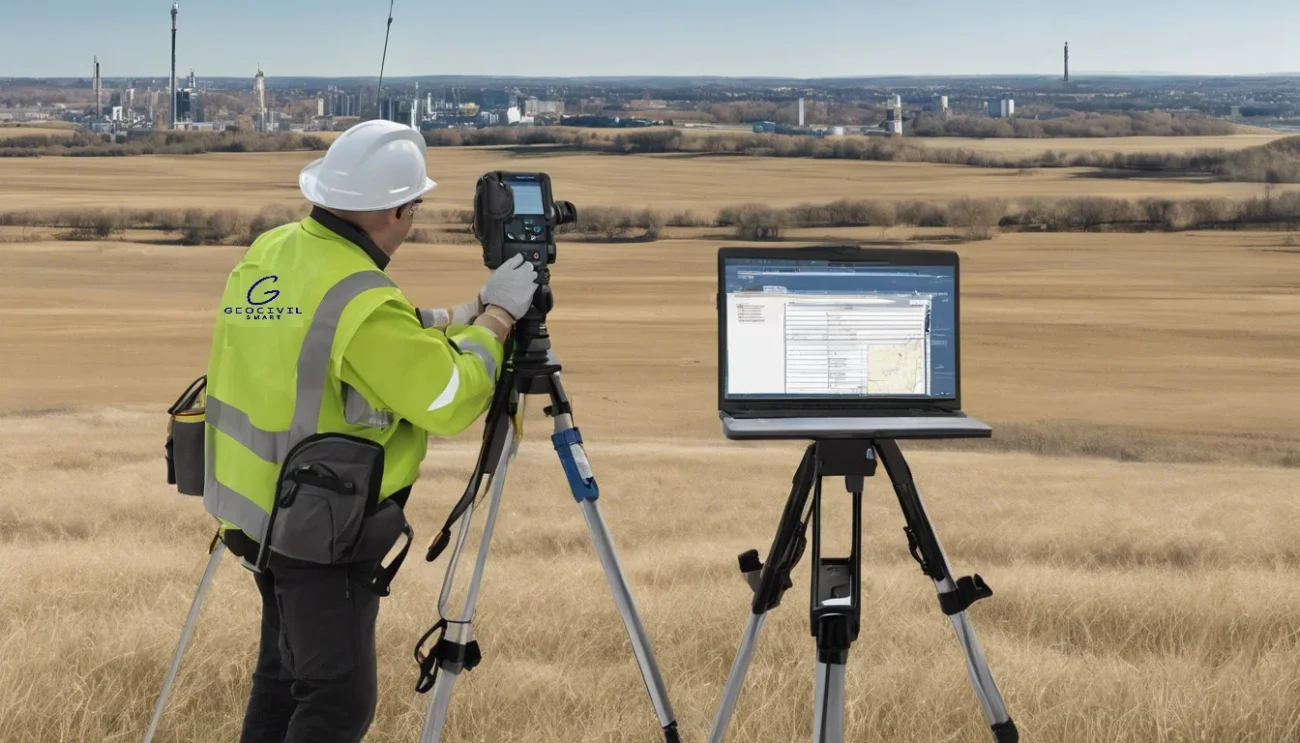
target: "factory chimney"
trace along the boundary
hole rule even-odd
[[[267,115],[265,99],[265,78],[259,62],[258,69],[255,79],[255,85],[254,89],[256,97],[257,112],[257,130],[262,132],[267,131],[266,122]]]
[[[171,54],[171,71],[169,88],[171,101],[169,106],[170,114],[170,129],[175,130],[177,123],[177,102],[176,79],[176,46],[177,20],[179,4],[179,0],[175,0],[171,9],[172,29]]]
[[[1069,83],[1069,53],[1068,40],[1065,44],[1064,55],[1064,82]]]
[[[804,98],[800,97],[798,101],[798,126],[801,127],[805,126],[805,103]]]
[[[94,67],[93,88],[96,101],[95,118],[98,119],[102,114],[103,109],[102,102],[102,83],[100,73],[100,66],[98,62],[97,56],[94,57]]]

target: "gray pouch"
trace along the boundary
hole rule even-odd
[[[168,484],[175,485],[180,494],[193,496],[203,496],[205,469],[205,399],[206,375],[196,379],[168,410],[169,417],[165,451]]]
[[[377,504],[384,468],[384,449],[377,443],[345,434],[325,433],[307,437],[290,451],[281,469],[276,496],[268,521],[268,538],[262,538],[257,561],[257,570],[265,569],[271,549],[293,559],[329,565],[382,559],[408,528],[402,509],[395,503]]]

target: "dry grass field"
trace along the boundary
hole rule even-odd
[[[996,594],[970,610],[995,678],[1027,743],[1286,743],[1300,739],[1300,513],[1293,501],[1300,484],[1300,249],[1293,234],[1188,233],[1148,235],[1009,235],[962,245],[965,409],[994,425],[994,439],[967,447],[904,446],[955,572],[982,574]],[[0,654],[0,740],[16,743],[124,743],[141,739],[206,556],[212,526],[197,501],[174,494],[163,481],[164,409],[205,366],[212,314],[239,249],[112,242],[0,242]],[[644,245],[560,245],[551,333],[602,490],[601,502],[688,742],[705,741],[746,617],[749,592],[735,568],[737,552],[768,548],[801,446],[725,443],[715,410],[714,241],[673,240]],[[506,493],[476,618],[485,660],[458,684],[445,741],[657,741],[657,725],[612,601],[534,403]],[[437,150],[431,156],[442,206],[468,206],[474,176],[492,167],[547,169],[562,197],[586,203],[705,209],[752,199],[784,204],[848,197],[890,198],[898,187],[940,197],[1050,188],[1115,195],[1137,185],[1158,194],[1224,192],[1224,184],[1089,180],[1066,173],[1023,176],[938,166],[707,158],[513,157],[501,151]],[[950,627],[905,545],[902,516],[886,483],[870,483],[865,506],[863,631],[850,656],[846,740],[981,743],[990,739]],[[305,154],[0,161],[2,208],[240,206],[296,202],[295,174]],[[256,641],[256,590],[232,558],[219,571],[156,741],[207,743],[236,740]],[[814,655],[807,624],[807,562],[766,626],[728,743],[804,740],[811,729]],[[430,566],[413,553],[379,615],[381,703],[369,742],[415,741],[428,698],[414,693],[413,643],[432,621],[447,557]],[[484,280],[476,246],[406,245],[389,271],[417,304],[458,303]],[[463,488],[477,445],[478,428],[433,444],[410,508],[420,553]],[[831,553],[847,544],[845,529],[829,528]],[[848,512],[831,483],[833,513]]]
[[[62,122],[25,122],[18,124],[8,123],[0,124],[0,139],[16,137],[37,136],[71,138],[79,127]]]
[[[543,170],[551,175],[558,197],[584,205],[650,206],[668,212],[691,209],[701,212],[755,200],[779,207],[846,198],[948,200],[965,196],[1038,197],[1098,196],[1195,198],[1205,196],[1244,198],[1263,194],[1262,183],[1210,183],[1194,178],[1096,178],[1086,169],[1046,169],[1027,172],[920,163],[867,163],[855,161],[678,154],[639,156],[570,153],[515,155],[509,148],[446,148],[430,150],[430,175],[440,186],[426,200],[425,209],[469,208],[478,176],[494,169]],[[297,171],[320,153],[251,153],[101,158],[0,159],[0,202],[5,210],[75,207],[234,208],[254,211],[268,203],[298,205]],[[1296,186],[1278,186],[1279,190],[1300,189]]]

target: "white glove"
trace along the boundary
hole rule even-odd
[[[483,312],[484,307],[477,295],[475,298],[450,308],[426,309],[419,309],[419,316],[423,327],[444,330],[451,324],[470,325]]]
[[[535,294],[538,288],[536,268],[530,263],[525,262],[522,255],[517,254],[493,272],[481,289],[479,297],[484,305],[497,305],[506,311],[517,321],[530,309]]]
[[[484,305],[477,296],[475,298],[466,302],[456,305],[448,310],[450,324],[465,325],[470,325],[484,309]]]

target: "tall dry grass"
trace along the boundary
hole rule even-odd
[[[953,568],[960,575],[979,572],[996,592],[969,612],[1023,740],[1048,743],[1139,743],[1207,740],[1285,743],[1300,737],[1300,583],[1300,519],[1288,497],[1300,484],[1300,471],[1219,465],[1171,465],[917,450],[908,445],[913,469]],[[161,410],[107,409],[83,412],[39,411],[0,419],[4,477],[0,481],[0,619],[5,627],[0,672],[0,740],[22,743],[120,742],[140,739],[205,560],[210,525],[199,504],[161,485]],[[457,683],[446,741],[656,741],[656,721],[585,528],[534,411],[507,487],[476,618],[484,663]],[[800,447],[639,439],[627,425],[627,437],[587,442],[603,495],[601,503],[663,672],[685,741],[705,740],[745,620],[749,592],[736,570],[735,554],[749,548],[767,549]],[[865,742],[907,740],[982,743],[989,738],[950,626],[907,550],[898,506],[885,482],[869,482],[865,504],[863,629],[848,666],[846,739]],[[417,556],[465,483],[477,441],[471,433],[434,445],[411,506],[418,546],[381,610],[379,623],[380,707],[369,741],[415,740],[429,698],[414,693],[413,643],[431,622],[447,557],[430,566]],[[156,740],[204,743],[236,740],[256,642],[256,595],[250,576],[231,558],[221,565]],[[807,559],[795,573],[796,584],[765,628],[727,741],[797,740],[810,735],[814,650],[806,621]],[[826,488],[828,555],[845,549],[846,499],[832,481]]]

